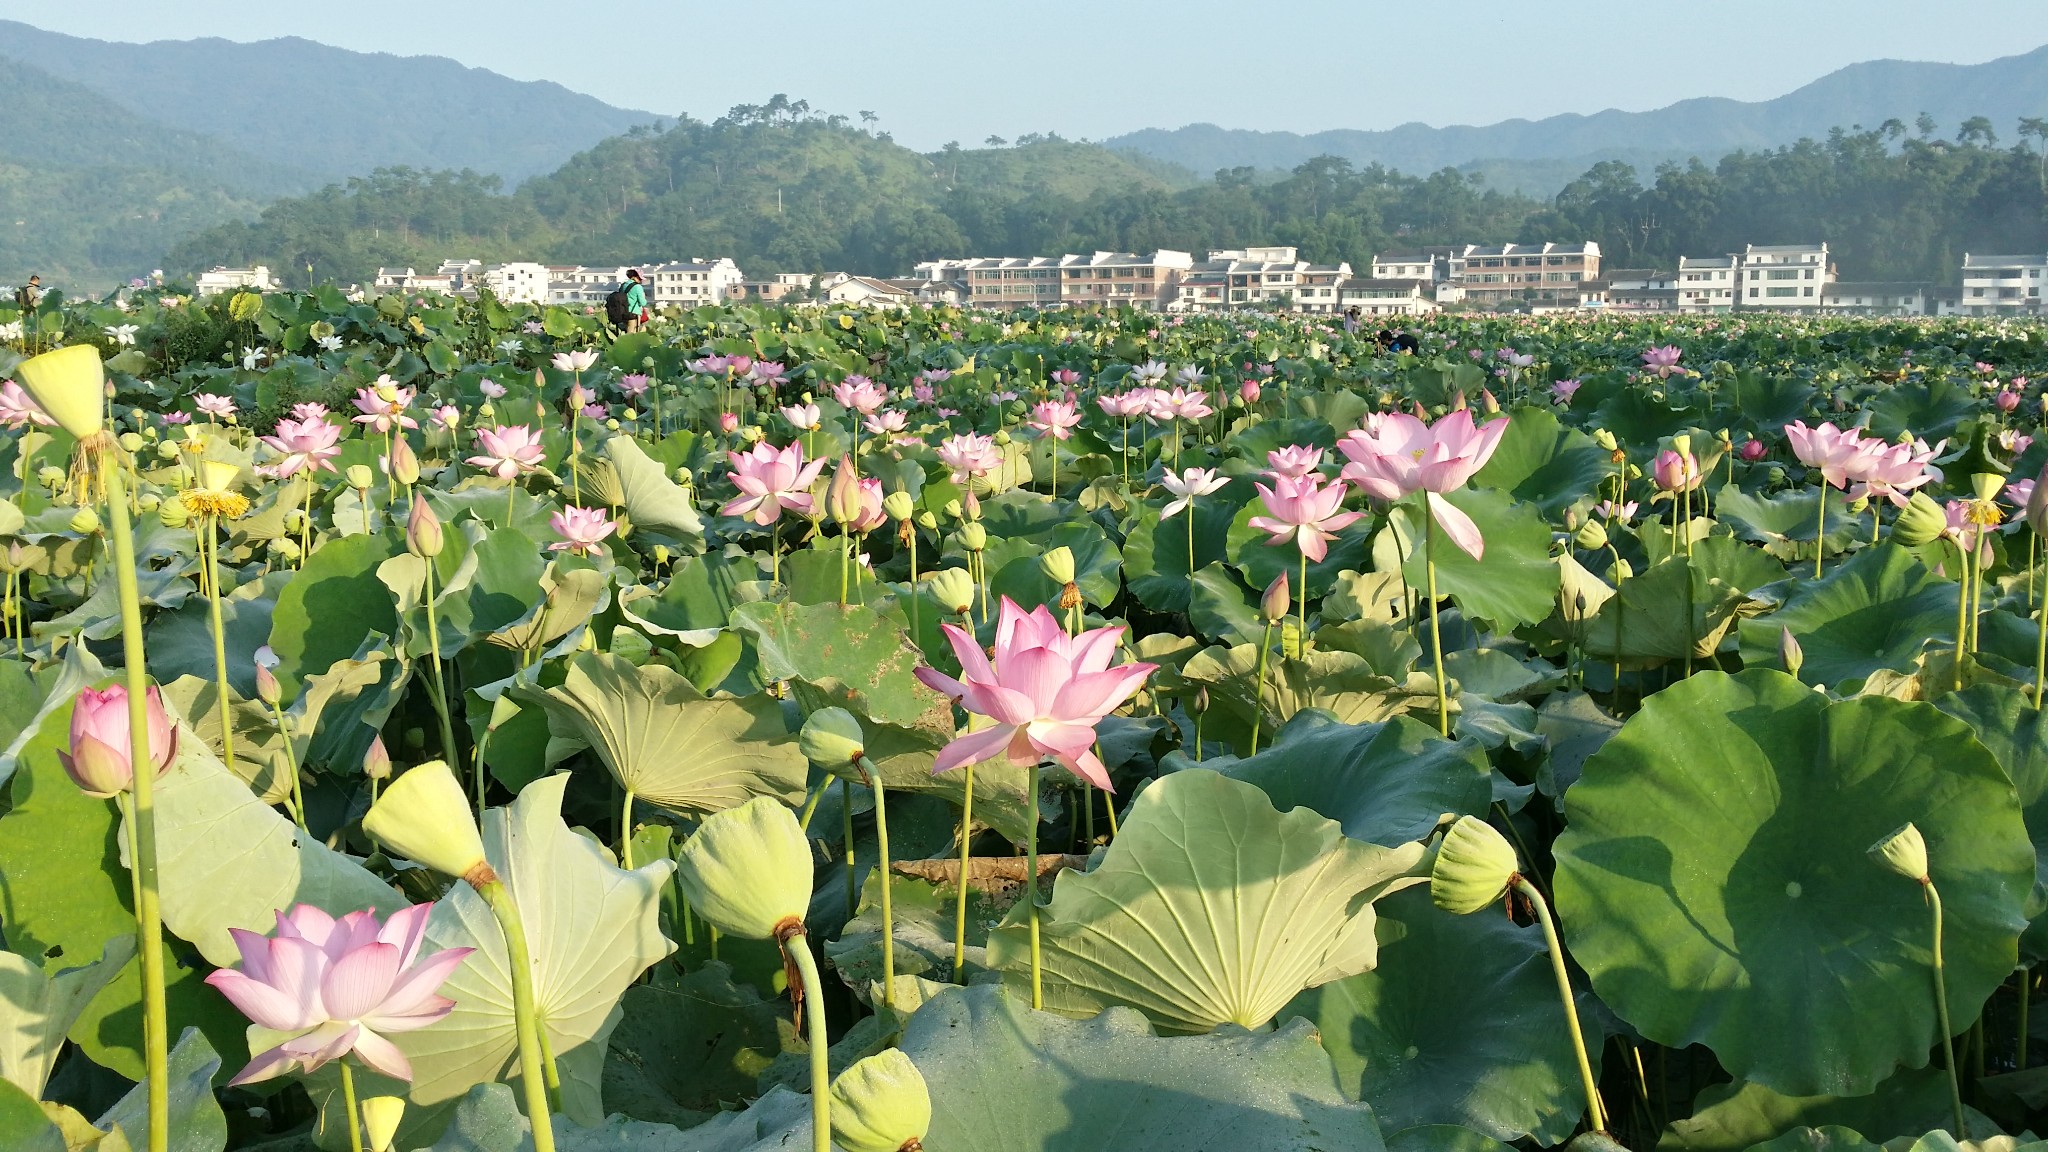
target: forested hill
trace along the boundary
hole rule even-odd
[[[477,175],[393,171],[271,206],[256,223],[217,228],[181,244],[171,258],[175,268],[258,261],[301,275],[310,261],[321,279],[364,280],[381,264],[429,264],[453,255],[592,263],[665,257],[732,255],[749,272],[838,270],[891,276],[928,257],[1295,244],[1307,259],[1365,265],[1375,251],[1428,244],[1596,238],[1612,266],[1674,266],[1678,255],[1714,255],[1754,244],[1827,240],[1845,278],[1954,281],[1962,252],[2048,249],[2043,190],[2048,169],[2030,141],[2010,148],[1971,130],[1954,140],[1919,137],[1896,125],[1725,157],[1716,165],[1667,165],[1650,174],[1613,161],[1592,168],[1549,203],[1497,192],[1452,169],[1421,177],[1325,157],[1306,162],[1278,180],[1241,168],[1202,181],[1088,144],[1035,136],[1018,145],[917,154],[866,128],[786,102],[614,137],[507,196]]]

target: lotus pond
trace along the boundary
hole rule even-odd
[[[1481,1152],[1565,1145],[1698,1151],[2029,1148],[2048,1117],[2048,1029],[2031,1012],[2048,946],[2048,726],[2041,721],[2048,443],[2048,329],[2023,321],[1441,316],[1410,326],[1411,348],[1315,319],[710,307],[619,337],[582,311],[427,298],[348,299],[313,294],[55,300],[0,330],[0,890],[0,1148],[725,1152],[748,1150]]]

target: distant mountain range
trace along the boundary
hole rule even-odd
[[[1654,111],[1559,115],[1537,120],[1513,119],[1490,125],[1433,127],[1416,122],[1381,131],[1334,130],[1308,134],[1228,129],[1205,123],[1173,129],[1146,129],[1103,141],[1110,148],[1139,152],[1206,175],[1228,168],[1289,169],[1316,156],[1335,155],[1360,166],[1375,163],[1417,174],[1459,166],[1486,173],[1492,186],[1546,195],[1597,161],[1620,158],[1647,170],[1660,162],[1697,156],[1709,163],[1728,152],[1776,147],[1858,123],[1871,129],[1892,118],[1911,129],[1922,112],[1932,117],[1940,134],[1952,134],[1967,117],[1988,116],[2002,139],[2012,142],[2019,118],[2048,115],[2048,45],[2026,53],[1971,65],[1882,60],[1849,65],[1778,98],[1753,103],[1712,97],[1685,100]]]

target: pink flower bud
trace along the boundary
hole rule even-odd
[[[133,780],[127,690],[118,684],[103,690],[86,688],[75,698],[70,726],[69,753],[60,753],[60,760],[67,773],[87,795],[103,799],[131,789]],[[157,687],[147,689],[148,755],[158,776],[168,769],[176,756],[177,735],[165,712]]]

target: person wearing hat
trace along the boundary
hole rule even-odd
[[[36,310],[43,295],[40,285],[40,276],[32,274],[24,285],[15,292],[15,302],[24,318]]]

